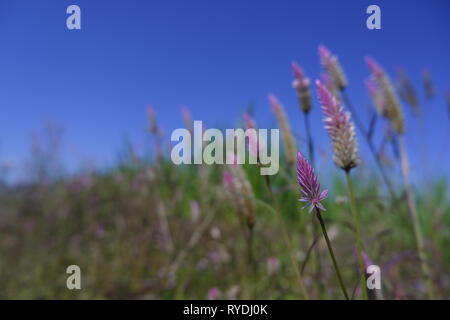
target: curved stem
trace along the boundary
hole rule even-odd
[[[365,270],[364,265],[362,254],[361,236],[360,225],[360,221],[359,214],[356,208],[353,191],[353,187],[349,171],[346,171],[346,177],[349,195],[351,207],[351,210],[355,226],[356,232],[356,241],[358,260],[360,271],[360,283],[363,300],[367,300],[367,294],[366,287],[364,279]]]
[[[346,300],[350,300],[348,295],[344,284],[342,278],[336,259],[329,239],[323,219],[322,219],[320,210],[316,207],[316,216],[319,221],[324,237],[326,241],[329,252],[332,259],[333,265],[337,275],[341,289],[346,299]]]

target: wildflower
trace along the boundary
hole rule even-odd
[[[191,214],[191,219],[194,223],[198,221],[199,218],[201,213],[200,211],[200,207],[198,202],[196,201],[191,201],[191,202],[190,206],[191,210],[190,216]]]
[[[374,106],[377,112],[380,116],[384,116],[385,112],[384,102],[382,93],[373,80],[373,79],[369,78],[365,80],[365,84]]]
[[[156,113],[153,107],[151,106],[150,105],[147,109],[147,113],[149,124],[149,130],[152,134],[156,135],[159,133],[159,129],[157,124]]]
[[[298,151],[297,160],[297,180],[300,186],[301,191],[304,196],[298,201],[307,202],[306,206],[304,208],[309,206],[309,213],[315,208],[325,211],[325,209],[321,203],[328,195],[328,190],[320,191],[320,184],[312,166],[308,162],[304,156]]]
[[[304,75],[303,71],[297,63],[293,61],[292,66],[294,75],[294,79],[292,85],[297,91],[299,102],[300,107],[304,113],[308,113],[311,109],[312,105],[311,99],[310,84],[310,80]]]
[[[435,95],[436,94],[434,85],[432,80],[431,75],[428,69],[423,69],[421,73],[426,95],[429,98],[433,98]]]
[[[419,104],[417,95],[415,90],[411,82],[403,68],[399,68],[397,69],[398,79],[398,92],[401,98],[412,107],[414,113],[417,114],[419,113]]]
[[[181,113],[184,124],[186,129],[188,129],[191,133],[192,135],[193,131],[193,122],[192,117],[190,113],[188,108],[186,106],[182,106],[181,109]]]
[[[219,289],[216,287],[210,288],[207,294],[209,300],[216,300],[220,298],[221,297],[221,293]]]
[[[445,97],[446,97],[447,108],[449,117],[450,117],[450,90],[446,91]]]
[[[269,257],[266,262],[267,264],[267,272],[269,275],[273,275],[277,273],[279,271],[280,267],[280,261],[275,257]]]
[[[319,47],[319,55],[322,65],[326,70],[331,77],[334,83],[341,91],[345,89],[347,85],[347,80],[342,68],[337,57],[330,52],[325,46],[321,45]]]
[[[247,113],[244,113],[243,117],[246,129],[252,129],[250,128],[256,129],[256,124],[252,117]]]
[[[348,171],[359,164],[358,149],[354,126],[350,119],[350,112],[344,112],[343,108],[334,96],[324,87],[318,79],[316,82],[319,99],[322,105],[322,110],[325,116],[324,120],[326,129],[330,136],[333,144],[334,154],[333,161],[341,168],[346,171]]]
[[[286,156],[287,161],[289,165],[294,165],[296,157],[296,149],[295,140],[292,134],[290,126],[283,108],[279,101],[271,92],[268,96],[269,101],[272,107],[273,112],[274,112],[281,131],[282,133],[285,150]]]
[[[225,171],[223,175],[224,184],[230,192],[232,201],[233,201],[240,219],[245,219],[247,225],[249,229],[252,229],[254,226],[256,218],[255,213],[256,212],[255,205],[253,200],[254,196],[252,187],[245,174],[241,166],[237,164],[232,164],[228,166],[230,171]]]
[[[388,76],[381,67],[373,58],[367,57],[366,62],[368,66],[372,73],[373,78],[376,82],[380,89],[383,95],[384,105],[384,116],[389,120],[396,132],[400,134],[404,133],[404,117],[401,109],[400,104],[396,95],[394,89]]]

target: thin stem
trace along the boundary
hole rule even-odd
[[[386,173],[383,167],[379,156],[373,143],[373,142],[359,117],[348,96],[346,91],[342,91],[342,96],[345,103],[351,112],[354,119],[356,125],[366,140],[370,151],[374,157],[376,165],[378,168],[383,180],[386,185],[391,196],[394,201],[397,199],[393,186],[391,182],[388,178]]]
[[[288,233],[287,228],[285,224],[272,189],[269,176],[265,175],[267,187],[268,187],[270,195],[276,207],[275,212],[279,223],[282,230],[283,238],[288,250],[293,269],[294,269],[301,291],[305,299],[309,301],[309,296],[304,285],[302,275],[301,275],[297,261],[296,261],[291,240]]]
[[[427,263],[427,259],[425,251],[423,236],[419,221],[417,209],[413,193],[409,176],[409,164],[406,149],[406,147],[403,135],[399,135],[398,139],[399,143],[400,160],[405,191],[407,199],[408,210],[410,214],[413,224],[415,238],[422,271],[424,277],[427,284],[427,288],[428,294],[429,299],[433,299],[434,293],[430,270]]]
[[[362,253],[361,237],[360,222],[359,214],[356,208],[354,197],[352,181],[350,176],[350,172],[346,170],[346,177],[349,195],[350,200],[351,210],[355,226],[356,232],[356,241],[358,260],[360,271],[361,278],[360,283],[363,300],[367,300],[367,293],[364,278],[365,271]]]
[[[336,274],[338,278],[341,289],[347,301],[348,299],[349,301],[349,297],[346,290],[345,286],[343,282],[339,268],[330,242],[326,229],[323,219],[322,219],[320,210],[316,207],[316,216],[319,221],[324,237],[326,241],[329,252],[332,259],[332,260]]]

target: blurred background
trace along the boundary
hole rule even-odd
[[[283,105],[299,150],[307,154],[304,120],[292,84],[291,62],[296,60],[312,83],[324,73],[318,55],[318,45],[325,45],[337,56],[349,82],[346,92],[365,127],[373,126],[373,142],[397,195],[389,194],[362,134],[357,128],[362,165],[354,170],[357,204],[361,211],[364,243],[368,256],[383,269],[383,297],[391,299],[428,298],[418,264],[405,198],[395,140],[386,138],[386,122],[378,116],[363,81],[371,75],[363,59],[370,54],[382,65],[391,79],[403,107],[411,175],[436,298],[450,298],[449,172],[450,108],[450,43],[448,39],[450,3],[444,0],[350,1],[188,1],[85,1],[0,1],[0,222],[0,298],[126,298],[175,299],[234,298],[295,299],[303,297],[293,283],[294,273],[274,214],[267,206],[282,214],[294,246],[295,256],[310,297],[318,299],[342,298],[323,242],[314,238],[314,221],[298,203],[295,172],[281,160],[281,172],[271,180],[276,194],[272,197],[256,166],[242,167],[255,198],[256,220],[252,245],[240,225],[238,211],[223,184],[223,166],[174,166],[170,161],[170,134],[174,129],[189,126],[189,120],[202,120],[207,128],[242,128],[244,112],[250,115],[260,128],[275,128],[279,126],[266,98],[272,91]],[[360,298],[352,229],[344,178],[333,163],[331,145],[323,125],[319,102],[312,84],[311,132],[315,147],[315,166],[325,188],[330,189],[326,218],[349,290]],[[83,290],[67,291],[65,268],[72,263],[81,266]],[[66,8],[73,3],[81,7],[81,30],[66,29]],[[381,6],[381,30],[366,29],[367,7],[373,3]],[[249,245],[253,251],[251,260],[246,259]]]

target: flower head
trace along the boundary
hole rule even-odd
[[[288,123],[287,117],[281,104],[278,100],[274,94],[270,93],[268,96],[268,100],[275,115],[282,134],[285,151],[286,157],[288,164],[292,166],[295,165],[296,151],[296,146],[294,137],[293,137],[289,122]]]
[[[292,82],[293,87],[297,90],[298,97],[300,106],[304,113],[308,113],[311,109],[312,105],[311,101],[310,84],[310,79],[305,76],[303,71],[299,65],[293,61],[292,66],[294,77],[293,84]]]
[[[395,131],[400,134],[404,133],[404,118],[402,110],[393,86],[390,79],[383,69],[374,59],[370,57],[366,57],[366,63],[368,67],[372,74],[372,77],[375,81],[379,88],[383,98],[383,114],[390,122]]]
[[[319,47],[319,55],[321,62],[322,66],[324,67],[331,77],[336,86],[341,90],[345,89],[347,85],[347,80],[342,68],[337,57],[330,52],[325,46],[321,45]]]
[[[320,184],[316,175],[313,168],[302,154],[298,151],[297,158],[297,180],[300,186],[303,197],[298,200],[307,203],[304,208],[309,206],[309,213],[315,208],[325,211],[325,209],[321,203],[328,195],[328,190],[320,191]]]
[[[155,109],[151,106],[148,106],[147,110],[147,114],[149,123],[149,131],[153,134],[158,134],[159,130],[157,122]]]
[[[181,106],[181,113],[184,124],[187,130],[188,129],[192,134],[193,130],[193,122],[191,114],[189,110],[186,106]]]
[[[344,112],[343,108],[336,98],[330,92],[318,79],[316,82],[319,99],[321,103],[323,112],[325,116],[324,121],[326,129],[332,141],[334,152],[333,161],[341,168],[347,171],[353,168],[359,163],[357,141],[354,126],[351,121],[349,112]]]

